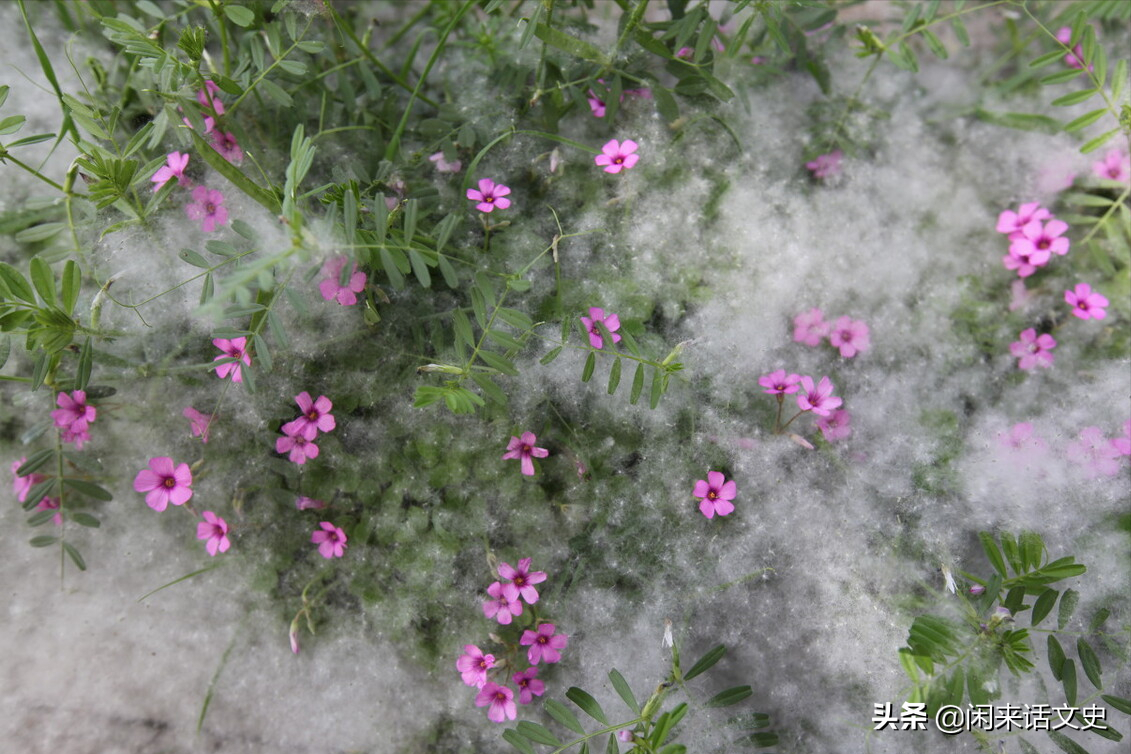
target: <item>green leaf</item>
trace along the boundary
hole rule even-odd
[[[259,88],[272,100],[282,108],[289,108],[293,106],[293,100],[290,94],[280,86],[269,79],[264,78],[259,81]]]
[[[1021,560],[1022,570],[1027,572],[1033,568],[1040,566],[1042,561],[1045,550],[1044,544],[1040,536],[1034,532],[1028,531],[1022,531],[1019,537],[1018,543]]]
[[[0,369],[4,366],[9,357],[11,348],[11,338],[5,333],[0,333]]]
[[[55,453],[54,449],[45,449],[33,453],[16,471],[16,475],[20,477],[27,476],[42,467],[50,461],[54,459]]]
[[[1043,591],[1033,605],[1031,617],[1031,626],[1036,627],[1051,611],[1060,595],[1058,591],[1050,588]]]
[[[590,351],[586,359],[583,369],[581,379],[583,383],[589,381],[594,373],[596,362],[595,351]]]
[[[1080,637],[1077,641],[1077,650],[1080,661],[1085,674],[1093,685],[1098,690],[1102,690],[1103,686],[1101,675],[1102,672],[1099,660],[1094,651],[1084,638]]]
[[[256,357],[263,369],[268,372],[272,371],[273,365],[273,359],[268,346],[265,340],[259,333],[254,333],[253,338]]]
[[[726,653],[726,647],[722,644],[718,644],[709,650],[693,664],[693,665],[683,676],[685,681],[693,678],[714,666]]]
[[[604,725],[609,724],[606,716],[602,709],[595,699],[589,694],[583,690],[577,687],[570,687],[566,693],[566,697],[576,705],[584,712]]]
[[[540,363],[543,365],[547,365],[553,361],[559,356],[563,349],[563,347],[559,346],[551,350],[540,359]]]
[[[74,309],[81,291],[81,270],[73,260],[68,260],[65,265],[62,280],[61,294],[63,302],[63,308],[68,316],[73,315]]]
[[[679,118],[680,112],[679,107],[675,99],[669,91],[662,87],[657,86],[652,88],[652,92],[656,105],[657,111],[664,120],[669,123],[673,122]]]
[[[523,754],[535,754],[535,750],[530,744],[527,739],[520,735],[515,729],[507,729],[503,730],[502,738],[513,746]]]
[[[204,257],[197,252],[187,248],[183,248],[178,254],[179,258],[193,266],[206,269],[212,266]]]
[[[488,375],[478,372],[472,372],[470,376],[473,381],[478,385],[485,395],[495,403],[501,406],[506,406],[508,401],[505,394],[499,386]]]
[[[623,701],[630,707],[634,713],[639,714],[640,708],[633,694],[629,685],[622,675],[614,668],[609,672],[608,676],[614,688]]]
[[[1039,82],[1043,85],[1052,85],[1067,82],[1080,75],[1083,69],[1069,69],[1043,77]]]
[[[1067,625],[1079,601],[1079,594],[1074,590],[1068,589],[1061,595],[1058,611],[1058,631],[1063,631]]]
[[[85,340],[80,352],[76,371],[75,388],[79,390],[85,390],[89,382],[92,373],[93,351],[91,338],[88,336]]]
[[[1059,642],[1054,635],[1049,634],[1047,641],[1047,652],[1050,669],[1054,677],[1057,681],[1061,681],[1063,676],[1063,670],[1066,659],[1066,656]]]
[[[644,383],[645,371],[643,363],[639,363],[635,372],[632,386],[630,394],[630,404],[635,405],[638,401],[642,392]]]
[[[524,313],[514,309],[499,307],[496,312],[497,316],[502,319],[508,324],[520,330],[529,330],[533,328],[533,321]]]
[[[1064,688],[1066,701],[1071,706],[1075,706],[1077,697],[1077,682],[1075,664],[1073,660],[1067,659],[1064,663],[1061,669],[1061,682]]]
[[[1060,59],[1065,55],[1062,49],[1058,49],[1040,56],[1032,61],[1028,64],[1028,68],[1039,68],[1044,67]]]
[[[1090,140],[1080,147],[1081,154],[1087,154],[1097,149],[1102,146],[1113,137],[1119,133],[1121,129],[1115,128],[1104,133]]]
[[[1051,105],[1064,107],[1078,104],[1085,101],[1098,93],[1096,89],[1089,89],[1068,94],[1058,98],[1051,103]]]
[[[255,14],[251,9],[238,5],[228,4],[224,6],[224,13],[233,23],[241,27],[245,28],[251,25],[255,19]]]
[[[197,153],[211,168],[215,170],[239,189],[274,215],[279,215],[281,211],[281,205],[278,198],[272,193],[262,188],[249,179],[237,168],[215,150],[209,142],[202,138],[196,130],[188,129],[189,133],[195,144]]]
[[[546,728],[536,723],[525,721],[519,721],[516,727],[518,733],[535,742],[552,746],[561,746],[560,741]]]
[[[579,734],[584,735],[585,731],[576,717],[567,707],[553,699],[546,699],[542,705],[551,716],[565,727]]]
[[[1104,115],[1108,113],[1107,108],[1099,108],[1077,118],[1064,125],[1064,130],[1071,133],[1082,129],[1090,125],[1098,120]]]
[[[407,251],[410,262],[415,276],[420,285],[425,288],[430,288],[431,284],[431,277],[424,256],[414,249],[410,248]]]
[[[664,390],[662,372],[660,369],[654,369],[650,395],[650,408],[654,410],[658,406]]]
[[[396,264],[390,251],[387,247],[382,247],[379,253],[380,259],[384,270],[389,279],[390,283],[395,289],[400,290],[404,288],[404,279],[403,275]]]
[[[28,543],[33,547],[38,548],[46,547],[54,544],[58,541],[58,537],[49,535],[42,535],[31,538]]]
[[[611,395],[615,394],[620,381],[622,365],[622,359],[618,356],[615,360],[611,369],[607,389],[607,393]]]
[[[729,706],[738,703],[752,695],[752,688],[748,685],[743,685],[724,690],[707,701],[704,705],[707,708]]]
[[[948,58],[948,53],[945,47],[939,39],[929,30],[924,28],[921,33],[929,49],[939,58],[944,60]]]
[[[1128,80],[1128,70],[1129,66],[1127,58],[1122,58],[1117,63],[1111,81],[1111,98],[1113,102],[1117,102],[1121,100],[1123,91],[1126,87]]]
[[[1059,132],[1061,128],[1060,122],[1053,118],[1045,115],[1024,113],[1006,112],[1005,113],[988,111],[981,108],[975,108],[975,116],[985,122],[1005,127],[1019,130],[1043,132],[1051,134]]]
[[[1063,751],[1067,754],[1090,754],[1085,749],[1057,730],[1048,730],[1048,737]],[[1074,705],[1074,701],[1069,703]]]
[[[520,351],[524,346],[511,335],[503,331],[499,330],[491,329],[486,334],[489,339],[508,350]]]
[[[446,285],[450,288],[457,288],[459,283],[458,276],[454,268],[445,256],[438,256],[438,265]]]
[[[1131,715],[1131,700],[1124,698],[1106,694],[1101,696],[1104,701],[1119,711],[1127,715]]]
[[[81,526],[92,528],[99,528],[101,524],[99,520],[92,515],[84,512],[77,512],[70,515],[70,519]]]
[[[30,274],[33,285],[46,305],[55,305],[56,299],[54,275],[49,265],[41,257],[35,256],[30,261]]]
[[[601,50],[590,43],[541,23],[536,23],[534,34],[544,42],[573,56],[599,64],[603,66],[607,64],[607,58]]]
[[[510,376],[518,376],[519,373],[512,362],[497,354],[488,351],[480,350],[478,353],[479,358],[490,367]]]
[[[37,304],[34,291],[22,274],[8,263],[0,262],[0,278],[11,294],[33,305]]]

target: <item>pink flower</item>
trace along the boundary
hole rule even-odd
[[[191,489],[192,477],[188,464],[182,463],[175,467],[172,459],[168,457],[154,457],[149,459],[149,468],[139,471],[134,481],[134,489],[138,492],[146,492],[146,504],[158,512],[164,511],[169,503],[182,506],[194,495]]]
[[[78,450],[81,450],[85,442],[90,441],[91,437],[85,426],[77,423],[67,428],[62,431],[61,441],[64,443],[73,443]]]
[[[325,508],[327,503],[305,496],[301,496],[296,499],[296,510],[316,510]]]
[[[1038,337],[1034,328],[1030,328],[1020,332],[1020,340],[1010,344],[1010,354],[1019,359],[1018,368],[1025,370],[1038,366],[1046,368],[1051,367],[1055,358],[1051,351],[1057,344],[1054,338],[1045,332]]]
[[[319,545],[319,553],[328,560],[334,557],[342,558],[346,547],[347,538],[343,530],[329,522],[320,522],[320,529],[313,532],[311,538],[311,542]]]
[[[1068,224],[1060,220],[1052,219],[1042,227],[1040,221],[1033,221],[1025,225],[1018,231],[1010,235],[1011,244],[1010,249],[1011,255],[1016,248],[1018,256],[1031,256],[1039,252],[1047,252],[1059,255],[1065,255],[1069,249],[1070,243],[1068,238],[1063,237],[1063,233],[1068,230]]]
[[[606,315],[603,309],[593,306],[589,310],[589,317],[579,317],[588,334],[591,347],[602,350],[604,344],[603,337],[596,323],[602,323],[611,335],[614,343],[620,342],[621,336],[615,332],[620,328],[619,315],[610,313]]]
[[[469,200],[478,202],[475,208],[484,213],[489,213],[496,209],[507,209],[511,204],[510,200],[505,197],[512,192],[510,188],[502,184],[497,184],[489,178],[478,181],[478,190],[468,189],[466,195]]]
[[[299,627],[298,618],[297,615],[290,625],[288,635],[291,651],[296,655],[300,652],[299,633]]]
[[[202,185],[194,188],[192,194],[194,202],[189,204],[185,208],[186,214],[190,219],[202,221],[202,231],[207,232],[213,232],[217,225],[224,225],[228,219],[227,209],[222,204],[224,200],[223,194],[218,190],[211,190]]]
[[[328,301],[337,300],[340,305],[353,305],[357,303],[357,294],[363,291],[367,282],[366,274],[357,270],[357,262],[352,263],[351,271],[345,286],[341,285],[341,276],[347,260],[346,256],[337,256],[327,261],[323,266],[321,274],[326,277],[319,283],[319,290],[323,298]]]
[[[22,457],[11,464],[11,469],[13,476],[13,491],[20,503],[24,502],[31,488],[35,485],[46,480],[45,476],[35,473],[30,474],[22,477],[17,474],[20,467],[27,461],[27,457]]]
[[[520,645],[531,647],[528,651],[528,660],[531,665],[536,665],[543,661],[547,663],[555,663],[560,661],[560,650],[567,646],[568,639],[566,635],[555,635],[555,625],[548,623],[543,623],[538,626],[537,632],[526,629],[520,639]]]
[[[496,581],[488,587],[487,592],[493,599],[483,603],[483,610],[485,617],[490,618],[494,617],[501,625],[509,625],[512,621],[514,616],[522,614],[523,609],[517,588],[512,584],[506,584]]]
[[[205,116],[203,119],[205,127],[204,134],[209,134],[214,130],[215,120],[212,116]],[[193,129],[193,125],[189,118],[183,116],[182,121],[188,128]]]
[[[1077,43],[1072,49],[1064,58],[1066,66],[1076,69],[1081,69],[1084,67],[1082,46]],[[1063,27],[1058,30],[1056,36],[1057,40],[1067,47],[1071,41],[1072,33],[1071,27]],[[1095,66],[1089,65],[1088,70],[1093,71]]]
[[[223,132],[216,128],[211,135],[211,142],[214,149],[227,161],[234,164],[242,163],[243,153],[233,133],[231,132]]]
[[[312,401],[310,394],[306,391],[302,391],[295,399],[302,413],[297,419],[282,426],[282,431],[287,435],[302,434],[306,439],[311,441],[315,439],[319,431],[325,433],[333,430],[336,426],[335,418],[329,413],[332,408],[332,402],[324,396]]]
[[[1014,425],[1008,434],[998,433],[998,446],[1015,451],[1043,451],[1047,449],[1047,445],[1043,439],[1033,434],[1033,425],[1028,422],[1021,422]]]
[[[824,179],[835,175],[840,172],[843,153],[839,148],[830,153],[821,155],[814,160],[806,163],[806,168],[810,170],[814,179]]]
[[[1085,474],[1089,478],[1094,478],[1100,476],[1113,476],[1119,473],[1120,465],[1118,459],[1122,453],[1104,437],[1101,429],[1096,426],[1089,426],[1080,431],[1078,440],[1067,447],[1067,455],[1070,460],[1084,467]]]
[[[765,388],[763,392],[767,394],[789,394],[797,392],[800,376],[792,373],[788,374],[782,368],[773,372],[767,374],[759,378],[758,383]]]
[[[601,118],[605,117],[607,106],[605,101],[596,95],[591,88],[587,94],[587,100],[594,117]]]
[[[229,527],[225,520],[217,516],[211,511],[203,511],[204,521],[197,523],[197,539],[206,540],[206,549],[210,556],[215,556],[218,552],[222,553],[227,551],[231,545],[227,536]]]
[[[532,558],[524,558],[519,560],[518,567],[514,568],[505,562],[501,562],[498,567],[498,572],[502,578],[509,579],[518,593],[527,603],[533,604],[539,600],[539,594],[533,585],[544,582],[548,576],[543,572],[530,572]]]
[[[182,415],[189,420],[192,436],[200,436],[203,443],[207,443],[209,438],[210,426],[214,417],[213,415],[201,413],[191,406],[185,408]]]
[[[1131,182],[1131,155],[1123,153],[1119,148],[1108,150],[1103,161],[1093,163],[1093,171],[1096,176],[1102,179],[1123,182]]]
[[[1113,448],[1122,456],[1131,456],[1131,418],[1123,426],[1123,436],[1114,438],[1110,441]]]
[[[813,308],[794,317],[793,321],[794,327],[793,340],[811,346],[818,346],[823,338],[827,336],[833,324],[823,322],[823,312],[817,308]]]
[[[708,471],[707,480],[697,480],[692,493],[694,497],[700,498],[700,504],[699,508],[702,514],[709,519],[715,515],[724,516],[734,511],[734,506],[731,501],[736,497],[737,491],[735,480],[726,481],[723,473],[715,471]]]
[[[507,452],[503,454],[502,459],[519,459],[521,463],[521,473],[527,476],[534,475],[533,457],[544,458],[548,456],[548,450],[535,446],[536,436],[531,432],[525,432],[519,437],[512,436],[507,447]]]
[[[319,447],[300,433],[286,434],[276,439],[276,452],[281,454],[288,453],[290,462],[300,465],[305,464],[306,460],[316,458],[319,454]]]
[[[535,678],[540,668],[532,666],[524,671],[516,673],[512,676],[512,680],[519,689],[519,702],[524,705],[532,702],[534,696],[542,696],[544,692],[544,682]]]
[[[832,442],[846,438],[851,435],[852,430],[850,425],[851,417],[847,410],[839,409],[832,412],[829,416],[820,418],[816,421],[816,425],[827,441]]]
[[[61,509],[61,504],[59,499],[55,498],[43,497],[35,507],[35,511],[50,510],[57,510]],[[62,525],[63,521],[61,513],[56,513],[52,518],[54,525]]]
[[[606,143],[602,149],[602,154],[595,157],[596,165],[604,167],[605,172],[612,174],[620,173],[622,169],[631,169],[637,162],[639,157],[635,152],[638,146],[636,142],[627,139],[623,143],[613,139]]]
[[[183,154],[175,151],[167,154],[167,164],[159,168],[150,179],[155,184],[152,189],[156,192],[161,189],[171,179],[176,177],[180,184],[187,185],[191,183],[185,176],[184,172],[189,161],[189,154]]]
[[[217,115],[224,115],[225,111],[224,104],[217,98],[221,89],[210,79],[205,81],[205,89],[197,91],[197,100],[202,107],[209,108]]]
[[[849,317],[843,316],[838,319],[829,332],[829,340],[832,346],[839,348],[842,358],[852,358],[857,354],[870,349],[870,335],[869,328],[863,320],[853,320]]]
[[[1011,301],[1009,305],[1009,310],[1012,311],[1027,306],[1033,296],[1026,288],[1024,281],[1020,279],[1011,282]]]
[[[463,165],[459,159],[448,162],[444,157],[443,151],[432,154],[428,159],[435,164],[436,171],[440,173],[458,173]]]
[[[842,405],[842,398],[831,396],[834,386],[826,375],[822,377],[819,383],[815,388],[812,378],[808,376],[804,376],[800,379],[801,389],[797,397],[798,406],[803,411],[811,411],[816,415],[828,417],[832,410]]]
[[[251,360],[246,348],[247,337],[240,337],[229,340],[221,338],[213,339],[212,344],[224,352],[221,356],[214,357],[214,361],[230,358],[237,359],[246,365],[251,366]],[[241,366],[238,361],[222,363],[215,368],[217,375],[221,379],[226,378],[230,373],[233,382],[238,383],[242,382]]]
[[[97,412],[93,406],[87,405],[85,391],[77,390],[69,395],[63,392],[57,394],[56,402],[59,407],[51,412],[55,426],[77,433],[81,433],[85,431],[89,423],[95,420]]]
[[[693,48],[687,46],[683,46],[676,52],[675,57],[683,59],[690,58],[694,52]]]
[[[1073,309],[1073,315],[1084,320],[1091,319],[1101,320],[1107,316],[1104,307],[1108,306],[1109,302],[1103,295],[1092,291],[1090,285],[1083,283],[1076,285],[1074,290],[1065,290],[1065,300]]]
[[[1017,212],[1010,210],[1003,211],[999,216],[996,228],[997,232],[1007,234],[1018,232],[1026,225],[1032,222],[1052,218],[1050,211],[1041,207],[1039,202],[1021,204]]]
[[[495,659],[492,654],[484,654],[476,645],[465,645],[463,654],[457,659],[456,668],[462,675],[463,683],[481,689],[487,682],[487,670],[495,666]]]
[[[513,693],[508,687],[499,685],[493,682],[486,682],[476,697],[476,707],[489,706],[487,716],[491,721],[499,723],[503,722],[504,718],[514,720],[516,716],[516,706],[513,700]]]

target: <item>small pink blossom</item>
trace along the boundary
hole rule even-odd
[[[240,361],[247,366],[251,366],[251,360],[246,348],[247,337],[239,337],[232,339],[217,338],[212,340],[213,345],[225,353],[220,356],[215,357],[214,361],[230,358],[239,360],[226,362],[215,367],[217,376],[222,379],[230,375],[233,382],[238,383],[242,382],[242,378]]]
[[[304,496],[301,496],[296,499],[296,510],[316,510],[323,509],[327,507],[325,502]]]
[[[817,308],[813,308],[794,317],[793,321],[794,327],[793,340],[811,346],[818,346],[823,338],[829,334],[832,324],[823,321],[823,312]]]
[[[1000,214],[997,222],[996,231],[1000,233],[1009,234],[1019,232],[1026,225],[1034,221],[1038,221],[1052,218],[1050,211],[1040,206],[1040,202],[1022,203],[1017,212],[1006,210]]]
[[[1036,252],[1046,252],[1063,256],[1069,251],[1070,243],[1068,238],[1063,237],[1069,226],[1061,220],[1051,219],[1043,227],[1039,221],[1033,221],[1025,225],[1018,231],[1009,236],[1011,243],[1010,248],[1011,252],[1016,248],[1020,254],[1032,255]]]
[[[297,655],[300,651],[299,634],[299,626],[297,615],[290,625],[288,635],[290,646],[292,653]]]
[[[1117,148],[1108,151],[1103,160],[1093,163],[1093,172],[1098,178],[1126,183],[1131,182],[1131,156]]]
[[[233,133],[231,132],[223,132],[216,128],[211,134],[211,143],[214,149],[228,162],[234,164],[242,163],[243,153]]]
[[[317,400],[312,400],[310,395],[307,391],[303,391],[294,398],[302,413],[298,418],[282,426],[283,433],[287,435],[301,434],[309,441],[313,441],[320,431],[324,433],[334,430],[337,425],[334,416],[329,413],[332,408],[332,403],[328,398],[320,395]]]
[[[1012,426],[1008,434],[999,433],[997,439],[999,446],[1003,448],[1015,451],[1042,451],[1047,450],[1047,445],[1043,439],[1033,434],[1034,430],[1033,425],[1028,422],[1021,422]]]
[[[499,575],[503,578],[510,580],[517,592],[527,603],[533,604],[539,600],[539,594],[533,585],[544,582],[547,577],[546,573],[538,571],[534,572],[529,571],[533,558],[521,558],[516,569],[505,562],[499,563],[498,568]]]
[[[206,549],[210,556],[215,556],[218,552],[222,553],[227,551],[230,547],[230,542],[227,535],[230,529],[225,520],[219,517],[211,511],[204,511],[202,515],[205,520],[197,523],[197,539],[206,540]]]
[[[343,530],[329,522],[320,522],[320,529],[313,532],[311,538],[311,543],[318,544],[319,553],[326,559],[343,557],[346,546],[347,538]]]
[[[457,159],[450,162],[446,160],[442,151],[433,154],[429,157],[429,161],[434,162],[436,171],[440,173],[458,173],[461,169],[462,165],[461,161]]]
[[[13,491],[20,503],[25,502],[30,489],[41,482],[46,481],[47,477],[36,473],[29,474],[22,477],[17,474],[20,467],[27,461],[27,457],[22,457],[11,464],[11,471],[13,475]]]
[[[205,116],[203,120],[205,128],[204,132],[205,135],[212,133],[215,125],[215,119],[210,116]],[[193,129],[193,125],[189,118],[183,116],[182,121],[189,129]]]
[[[146,502],[154,511],[163,512],[169,503],[180,506],[192,498],[193,493],[191,489],[192,477],[191,471],[187,463],[181,463],[174,468],[174,461],[168,457],[154,457],[149,459],[149,468],[139,471],[134,480],[134,489],[138,492],[146,492]]]
[[[175,177],[179,183],[186,186],[192,183],[183,175],[189,161],[189,154],[182,154],[175,151],[168,154],[166,165],[159,168],[150,179],[154,184],[153,191],[158,191],[171,179]]]
[[[197,91],[197,100],[202,107],[209,108],[217,115],[224,115],[225,111],[224,105],[218,98],[221,89],[210,79],[205,81],[205,89]]]
[[[700,499],[700,512],[710,520],[716,513],[721,517],[733,512],[734,506],[731,501],[736,497],[737,491],[736,482],[732,480],[727,481],[723,473],[716,471],[708,471],[707,480],[698,480],[693,489],[693,496]]]
[[[531,432],[525,432],[519,437],[512,436],[507,447],[507,452],[503,454],[502,459],[519,459],[521,464],[521,473],[526,476],[534,476],[534,468],[532,458],[546,458],[549,450],[535,446],[537,439],[535,434]]]
[[[830,415],[832,411],[842,405],[842,399],[831,394],[835,387],[827,376],[823,376],[819,383],[815,386],[812,378],[808,376],[801,376],[801,389],[797,397],[798,407],[803,411],[811,411],[817,415],[826,417]]]
[[[1077,317],[1084,320],[1091,319],[1102,320],[1107,316],[1104,307],[1109,305],[1108,299],[1097,292],[1093,292],[1089,284],[1081,283],[1075,286],[1074,290],[1065,290],[1065,301],[1073,307],[1072,314]]]
[[[1119,473],[1120,466],[1119,459],[1121,453],[1103,434],[1102,430],[1096,426],[1089,426],[1080,431],[1078,439],[1067,447],[1067,457],[1072,461],[1082,466],[1088,479],[1102,476],[1113,476]]]
[[[1072,47],[1071,51],[1064,56],[1065,63],[1068,67],[1081,70],[1084,66],[1082,45],[1079,43]],[[1071,27],[1061,27],[1058,31],[1056,35],[1057,40],[1067,47],[1071,43],[1072,31]],[[1090,72],[1094,70],[1094,66],[1089,64],[1088,69]]]
[[[225,224],[228,219],[228,210],[223,206],[224,196],[220,190],[211,190],[202,185],[194,188],[192,193],[193,201],[185,207],[186,214],[190,219],[202,221],[202,231],[207,232],[213,232],[217,226]]]
[[[354,305],[358,302],[357,294],[364,290],[367,282],[366,273],[358,271],[356,262],[352,263],[351,271],[345,285],[341,285],[341,276],[347,260],[346,256],[338,256],[329,260],[322,266],[321,274],[325,277],[319,284],[319,290],[323,298],[328,301],[335,300],[341,305]]]
[[[610,334],[614,343],[620,342],[622,338],[616,331],[620,328],[619,315],[610,313],[606,315],[603,309],[598,307],[590,307],[588,317],[583,316],[579,318],[588,334],[591,347],[602,350],[604,344],[603,337],[597,323],[601,323]]]
[[[286,434],[276,439],[276,452],[289,454],[289,461],[302,466],[308,460],[316,458],[320,452],[318,446],[301,434]]]
[[[497,184],[490,179],[483,178],[478,183],[478,189],[468,189],[466,195],[469,200],[478,202],[475,209],[488,214],[495,209],[507,209],[512,202],[505,197],[511,193],[511,189],[503,184]]]
[[[55,498],[43,497],[35,507],[35,511],[50,510],[61,510],[61,503],[59,499]],[[55,513],[51,519],[54,524],[58,526],[63,524],[63,519],[61,513]]]
[[[595,156],[596,165],[604,167],[605,172],[612,174],[620,173],[622,169],[631,169],[638,161],[639,155],[635,154],[638,146],[635,141],[628,139],[621,142],[613,138],[602,147],[602,154]]]
[[[839,173],[841,169],[841,163],[843,155],[842,150],[838,149],[830,153],[820,155],[812,161],[806,163],[805,167],[811,171],[813,179],[823,179],[831,177]]]
[[[1026,307],[1032,299],[1033,294],[1027,290],[1023,279],[1018,279],[1011,282],[1011,301],[1009,305],[1009,310],[1013,311],[1017,309]]]
[[[520,645],[531,647],[528,651],[528,660],[531,665],[537,665],[543,661],[547,663],[555,663],[560,661],[560,651],[567,646],[568,638],[565,634],[555,635],[555,625],[548,623],[543,623],[538,626],[537,631],[525,630],[520,640]]]
[[[1019,359],[1018,367],[1023,370],[1027,370],[1037,366],[1047,368],[1052,367],[1055,357],[1050,351],[1058,344],[1051,335],[1044,333],[1038,336],[1034,328],[1030,328],[1020,332],[1020,340],[1010,344],[1010,354]]]
[[[200,436],[202,443],[207,443],[209,438],[211,424],[213,420],[214,416],[210,414],[205,414],[190,406],[185,408],[182,415],[190,421],[190,429],[193,437]]]
[[[851,416],[847,410],[839,409],[832,412],[829,416],[820,418],[816,421],[816,425],[826,440],[830,442],[834,442],[846,438],[851,435]]]
[[[493,682],[486,682],[476,697],[476,707],[489,706],[487,716],[492,722],[502,723],[504,719],[514,720],[517,713],[512,690],[505,686],[501,686]]]
[[[1050,252],[1038,250],[1029,250],[1025,248],[1011,246],[1007,255],[1002,258],[1003,264],[1007,270],[1016,270],[1020,278],[1025,278],[1035,273],[1037,269],[1046,265],[1050,258]]]
[[[495,666],[495,659],[493,655],[484,653],[475,645],[464,645],[464,654],[457,659],[456,668],[462,675],[463,683],[481,689],[487,682],[487,671]]]
[[[523,608],[517,588],[512,584],[506,584],[496,581],[488,587],[487,592],[493,599],[483,603],[483,611],[486,618],[495,618],[500,625],[509,625],[512,621],[514,616],[522,614]]]
[[[95,420],[97,413],[95,407],[87,405],[85,391],[76,390],[69,394],[62,392],[57,394],[56,403],[59,408],[55,409],[51,413],[55,426],[78,433],[84,431],[90,423]]]
[[[61,435],[61,441],[64,443],[73,443],[78,450],[81,450],[86,442],[90,441],[91,437],[85,426],[77,423],[67,428],[63,429]]]
[[[539,668],[535,666],[531,666],[524,671],[516,673],[512,676],[512,680],[519,689],[519,703],[526,705],[531,703],[534,696],[542,696],[545,688],[544,682],[536,678]]]
[[[791,394],[797,392],[799,388],[800,375],[791,373],[787,374],[784,369],[780,369],[767,374],[759,378],[758,383],[764,388],[763,392],[767,394]]]
[[[850,358],[870,348],[870,332],[866,323],[861,320],[853,320],[849,317],[841,316],[832,326],[828,335],[831,345],[838,348],[842,357]]]

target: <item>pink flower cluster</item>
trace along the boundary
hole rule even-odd
[[[20,467],[27,461],[27,457],[22,457],[10,465],[13,476],[13,491],[20,503],[24,503],[32,488],[36,485],[47,480],[47,477],[34,472],[22,477],[17,474]],[[59,499],[44,496],[36,505],[35,511],[50,510],[58,510],[61,506]],[[52,518],[55,525],[61,525],[63,521],[61,513],[56,513]]]
[[[1122,434],[1114,437],[1107,437],[1099,426],[1088,426],[1079,431],[1075,440],[1064,446],[1059,452],[1076,465],[1085,478],[1091,479],[1118,475],[1121,465],[1120,459],[1131,460],[1131,418],[1122,425]],[[1054,451],[1044,439],[1036,434],[1031,423],[1021,422],[1013,426],[1008,433],[998,434],[998,446],[1006,461],[1019,468],[1036,469],[1039,475],[1044,463]]]
[[[811,172],[813,179],[822,180],[835,176],[840,172],[843,155],[842,150],[838,149],[830,153],[820,155],[812,161],[806,163],[805,166]]]
[[[55,427],[62,430],[61,436],[63,442],[75,444],[76,448],[81,450],[84,443],[91,439],[88,430],[89,424],[95,420],[97,413],[96,408],[87,404],[85,391],[76,390],[69,394],[63,392],[57,393],[56,402],[57,408],[51,412]]]
[[[793,341],[814,347],[818,346],[826,337],[830,344],[838,349],[842,357],[851,358],[870,349],[870,330],[863,320],[855,320],[847,316],[841,316],[833,322],[824,321],[822,311],[818,308],[813,308],[794,317]]]
[[[796,394],[798,413],[776,431],[782,430],[803,413],[810,412],[819,417],[815,423],[827,441],[832,442],[848,437],[851,433],[851,418],[848,412],[840,408],[843,403],[842,399],[833,395],[834,385],[828,377],[824,376],[816,384],[812,377],[786,372],[783,368],[761,376],[758,381],[765,394],[776,395],[779,403],[779,423],[781,407],[785,395]],[[804,447],[812,449],[812,445],[796,435],[792,438]]]
[[[323,298],[328,301],[335,300],[341,305],[349,306],[356,304],[358,300],[357,295],[364,290],[367,282],[366,273],[358,271],[356,262],[352,263],[351,271],[344,286],[341,281],[343,271],[348,260],[346,256],[338,256],[329,260],[323,265],[321,273],[324,277],[319,286],[319,290]]]
[[[330,412],[332,408],[332,402],[324,396],[319,396],[316,400],[312,400],[309,392],[303,391],[294,398],[301,411],[300,416],[280,428],[284,435],[276,440],[276,453],[288,453],[290,461],[300,465],[319,455],[319,447],[313,443],[319,432],[326,433],[336,428],[335,418]]]
[[[219,130],[216,126],[216,118],[223,116],[226,112],[224,104],[218,97],[220,89],[212,80],[205,80],[205,90],[198,91],[197,100],[204,110],[203,119],[205,127],[204,134],[209,136],[213,148],[227,161],[234,164],[242,163],[243,153],[233,133]],[[192,128],[192,122],[187,117],[182,119],[187,127]]]
[[[1015,270],[1020,278],[1030,277],[1038,269],[1048,264],[1052,254],[1066,255],[1071,243],[1063,234],[1069,229],[1067,223],[1055,219],[1049,211],[1036,202],[1022,204],[1016,212],[1007,209],[999,215],[996,231],[1007,235],[1010,243],[1007,255],[1003,257],[1003,264],[1007,270]]]
[[[487,716],[493,722],[515,719],[517,712],[514,692],[499,675],[510,661],[498,665],[494,654],[485,654],[477,645],[468,644],[456,662],[456,668],[465,684],[479,690],[475,700],[476,707],[488,707]],[[535,696],[543,696],[545,683],[536,677],[541,663],[558,663],[561,659],[561,651],[568,645],[568,636],[558,633],[555,624],[540,621],[533,629],[524,629],[517,642],[492,635],[493,639],[505,645],[509,654],[523,646],[527,647],[526,658],[529,667],[512,674],[511,679],[518,691],[518,704],[530,704]],[[530,570],[532,558],[521,558],[516,569],[503,561],[497,568],[500,579],[487,588],[492,599],[483,605],[484,616],[496,619],[500,625],[510,626],[514,615],[522,615],[522,599],[532,605],[540,599],[534,585],[547,580],[544,572]]]

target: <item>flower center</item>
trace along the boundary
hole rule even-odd
[[[1041,250],[1045,250],[1049,248],[1051,242],[1047,238],[1043,238],[1037,242],[1036,247]]]
[[[520,452],[525,455],[528,455],[532,453],[532,446],[526,444],[522,444]]]
[[[545,645],[548,643],[548,639],[549,638],[544,635],[540,635],[537,641],[539,645]]]
[[[165,479],[163,483],[166,488],[174,488],[176,485],[176,480],[171,477]]]
[[[309,413],[306,414],[306,418],[312,421],[316,421],[319,417],[319,413],[316,409],[312,409]]]
[[[495,197],[489,195],[489,196],[484,197],[483,201],[487,203],[492,203],[495,201]]]
[[[516,587],[521,587],[525,585],[526,581],[524,577],[520,575],[516,575],[512,581]]]
[[[204,206],[205,209],[208,214],[214,214],[216,210],[216,205],[211,202],[206,202]]]
[[[624,160],[624,158],[619,156],[613,160],[613,164],[623,164]]]
[[[707,498],[713,501],[717,499],[718,495],[716,491],[712,490],[708,492]]]

